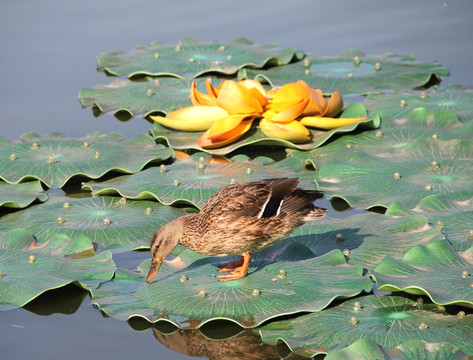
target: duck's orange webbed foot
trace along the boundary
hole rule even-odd
[[[239,260],[233,261],[218,265],[218,267],[221,269],[217,271],[220,272],[227,272],[231,271],[236,268],[242,266],[244,262],[244,258],[242,255]]]
[[[227,281],[236,280],[245,277],[248,271],[249,264],[251,255],[249,253],[242,255],[239,260],[228,264],[224,264],[225,267],[219,270],[219,272],[230,272],[227,274],[222,274],[216,275],[220,282]]]

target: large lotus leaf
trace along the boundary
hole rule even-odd
[[[121,79],[114,80],[109,85],[98,85],[91,89],[87,88],[82,90],[79,94],[79,100],[83,108],[91,107],[93,114],[97,117],[108,112],[112,112],[116,118],[122,121],[127,121],[135,116],[140,114],[144,117],[151,115],[164,115],[177,109],[192,105],[189,97],[191,84],[191,80],[164,77],[157,79],[147,78],[141,81],[132,81]],[[205,79],[201,78],[195,80],[198,88],[205,88]]]
[[[439,159],[448,159],[467,160],[473,158],[473,141],[460,138],[449,129],[445,130],[427,124],[421,128],[410,127],[396,128],[385,128],[381,130],[364,131],[360,134],[348,134],[309,152],[302,152],[295,150],[288,150],[288,154],[310,164],[315,168],[319,168],[334,159],[341,160],[348,160],[358,157],[360,152],[391,161],[394,157],[403,160],[412,156],[423,158],[429,156],[433,162]],[[466,131],[462,136],[470,137]],[[426,110],[419,107],[419,111]]]
[[[330,308],[293,319],[274,322],[264,326],[260,330],[263,341],[270,344],[286,343],[288,347],[303,355],[310,355],[323,354],[338,349],[347,347],[362,339],[374,342],[385,349],[391,349],[399,346],[407,356],[406,342],[414,340],[425,342],[425,347],[432,344],[448,343],[468,354],[473,354],[473,314],[464,316],[448,314],[446,310],[433,304],[418,305],[410,299],[397,296],[377,296],[373,295],[349,300]],[[432,345],[434,349],[439,345]]]
[[[9,184],[4,182],[0,182],[0,207],[17,208],[23,208],[28,206],[32,203],[36,201],[45,202],[48,198],[41,185],[41,181],[30,181],[26,182],[17,184]]]
[[[455,360],[459,359],[457,354],[458,350],[455,346],[445,343],[436,343],[438,344],[427,343],[417,340],[410,340],[398,346],[394,349],[387,349],[382,347],[372,340],[361,338],[347,347],[330,351],[324,359],[327,360],[358,360],[362,359],[381,360],[397,359],[412,360]],[[308,351],[309,357],[312,353]]]
[[[457,251],[463,251],[471,247],[473,243],[473,197],[465,201],[456,201],[444,195],[432,195],[423,199],[414,209],[410,210],[404,208],[398,203],[391,204],[387,209],[386,213],[396,216],[402,216],[414,214],[421,214],[425,216],[432,225],[436,225],[441,228],[443,233],[446,238],[453,246]]]
[[[398,92],[390,94],[370,94],[367,99],[372,100],[367,103],[367,107],[374,113],[378,113],[387,118],[391,117],[395,119],[400,119],[405,118],[406,114],[419,107],[426,108],[430,110],[447,109],[454,112],[462,122],[468,122],[473,119],[473,110],[471,104],[473,100],[473,90],[469,89],[465,89],[459,85],[450,84],[443,87],[433,87],[427,90],[419,91],[410,91]],[[390,122],[382,123],[386,127]]]
[[[320,168],[317,175],[317,181],[322,191],[334,198],[341,198],[353,207],[360,207],[371,208],[377,206],[386,207],[394,202],[398,202],[409,208],[415,207],[424,197],[434,194],[447,194],[455,200],[465,200],[473,196],[473,188],[471,184],[471,175],[473,171],[473,162],[470,157],[457,159],[448,157],[448,152],[430,153],[415,148],[402,157],[387,158],[372,156],[362,153],[357,153],[348,160],[332,160]],[[467,155],[468,151],[463,151],[460,145],[458,152]],[[471,150],[471,141],[468,146]]]
[[[437,63],[425,63],[415,62],[412,57],[402,57],[390,54],[377,57],[368,57],[359,50],[348,50],[335,57],[324,57],[312,54],[306,55],[304,61],[298,62],[282,67],[276,67],[263,70],[259,69],[255,70],[243,69],[238,73],[239,78],[250,78],[269,83],[274,87],[282,86],[287,83],[299,80],[305,80],[312,88],[319,88],[324,92],[331,92],[338,91],[345,95],[352,94],[360,95],[377,91],[395,90],[419,87],[423,86],[432,81],[438,82],[438,77],[449,75],[449,70]]]
[[[209,153],[219,155],[224,155],[246,146],[281,146],[294,149],[303,150],[309,150],[321,146],[333,137],[357,130],[375,129],[378,128],[381,121],[379,116],[375,116],[370,119],[328,131],[321,131],[310,128],[308,128],[311,138],[308,142],[297,144],[282,139],[266,137],[257,125],[257,121],[255,121],[252,128],[234,143],[217,149],[203,149],[197,145],[198,139],[202,136],[203,132],[183,132],[170,129],[155,123],[154,129],[149,132],[157,141],[164,141],[175,149],[195,149]],[[342,112],[341,117],[366,117],[366,109],[361,103],[352,103]]]
[[[284,247],[275,249],[269,248],[253,255],[248,274],[245,278],[222,283],[215,278],[218,269],[216,265],[228,261],[228,257],[204,257],[185,248],[174,260],[163,263],[157,275],[157,279],[149,285],[144,281],[150,266],[150,260],[143,262],[137,272],[118,270],[114,279],[92,293],[93,301],[108,315],[124,320],[134,316],[144,317],[150,321],[168,321],[180,327],[198,327],[212,320],[229,320],[247,328],[254,327],[269,319],[282,315],[310,311],[319,311],[338,298],[352,297],[363,291],[371,291],[372,284],[366,276],[362,276],[363,270],[361,266],[347,265],[343,254],[339,249],[315,258],[307,247],[296,243],[289,243]]]
[[[0,220],[0,233],[13,228],[24,228],[36,236],[39,242],[43,242],[57,234],[64,234],[72,238],[76,238],[82,235],[86,236],[96,243],[98,249],[118,248],[139,249],[149,248],[149,242],[154,231],[165,223],[185,214],[183,210],[165,206],[153,201],[137,201],[122,199],[118,197],[105,197],[74,199],[59,195],[51,198],[47,203],[34,206],[28,209],[5,215]]]
[[[171,165],[161,168],[153,167],[132,175],[118,178],[103,182],[85,183],[81,189],[92,191],[97,195],[117,195],[133,199],[155,199],[169,206],[176,202],[189,204],[200,208],[216,192],[221,188],[230,184],[260,180],[270,178],[299,176],[301,182],[299,186],[308,189],[315,189],[314,174],[310,172],[298,173],[305,167],[301,161],[294,158],[288,158],[270,165],[263,164],[258,158],[250,161],[246,158],[242,160],[236,160],[226,163],[213,163],[206,160],[199,153],[190,158],[177,161]]]
[[[32,179],[38,179],[50,187],[63,187],[71,178],[79,176],[96,179],[113,170],[125,173],[133,173],[139,171],[149,163],[169,159],[173,154],[172,149],[157,144],[147,135],[142,135],[129,139],[118,133],[105,134],[98,132],[93,132],[85,137],[78,139],[66,139],[63,134],[57,133],[48,134],[42,137],[36,134],[29,133],[25,134],[20,138],[21,142],[11,142],[0,145],[0,151],[3,155],[0,160],[0,178],[10,183],[16,183]]]
[[[35,237],[29,232],[23,229],[14,229],[0,234],[0,310],[5,310],[16,307],[21,307],[47,290],[54,289],[74,282],[87,289],[96,288],[102,283],[111,279],[116,269],[109,250],[96,256],[91,241],[84,235],[73,240],[62,234],[55,234],[42,243],[36,242]]]
[[[338,220],[324,219],[307,223],[293,231],[289,238],[278,243],[273,247],[286,246],[286,242],[293,243],[300,243],[307,247],[317,256],[327,253],[335,249],[343,250],[347,255],[349,264],[362,265],[369,270],[374,269],[387,254],[399,260],[413,245],[429,243],[444,238],[439,227],[430,227],[426,218],[422,216],[396,217],[367,212],[346,217]]]
[[[406,253],[402,261],[394,259],[388,256],[378,265],[372,273],[376,280],[379,290],[400,291],[419,295],[428,295],[435,303],[443,305],[457,304],[473,306],[473,289],[472,285],[473,267],[473,247],[463,253],[457,253],[446,240],[440,240],[429,244],[415,246]]]
[[[191,38],[182,38],[177,46],[173,46],[156,41],[147,46],[138,46],[128,54],[121,51],[115,51],[101,54],[97,59],[98,65],[98,70],[103,71],[108,75],[133,77],[146,75],[155,76],[172,76],[182,78],[191,78],[210,73],[218,73],[226,75],[233,75],[242,67],[262,67],[286,64],[294,60],[300,60],[305,55],[301,51],[291,48],[282,49],[273,44],[267,45],[256,45],[251,41],[245,38],[240,38],[227,42],[216,41],[210,42],[201,41]]]

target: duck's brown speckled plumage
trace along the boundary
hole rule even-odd
[[[312,190],[304,190],[297,188],[298,178],[280,178],[230,185],[221,189],[209,199],[198,214],[190,214],[177,219],[166,225],[155,233],[151,242],[151,249],[154,259],[159,263],[158,267],[179,241],[189,249],[205,255],[216,255],[225,254],[242,255],[241,261],[223,270],[235,272],[238,265],[243,264],[243,257],[246,257],[245,266],[248,266],[249,254],[263,249],[286,237],[296,228],[309,219],[315,219],[323,217],[327,210],[313,206],[313,202],[323,196],[321,192]],[[234,273],[232,276],[224,275],[219,276],[221,280],[232,280],[243,276],[236,277]],[[151,270],[147,280],[152,279],[157,270],[151,275]]]

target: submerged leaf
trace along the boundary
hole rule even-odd
[[[9,184],[4,182],[0,182],[0,207],[13,208],[23,208],[28,206],[35,201],[44,202],[48,199],[48,197],[42,187],[40,181],[31,181],[18,184]]]

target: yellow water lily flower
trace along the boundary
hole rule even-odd
[[[176,130],[185,131],[204,131],[208,129],[217,121],[229,116],[228,112],[217,106],[190,106],[169,113],[168,117],[156,116],[149,116],[152,120],[157,122],[162,125]]]

